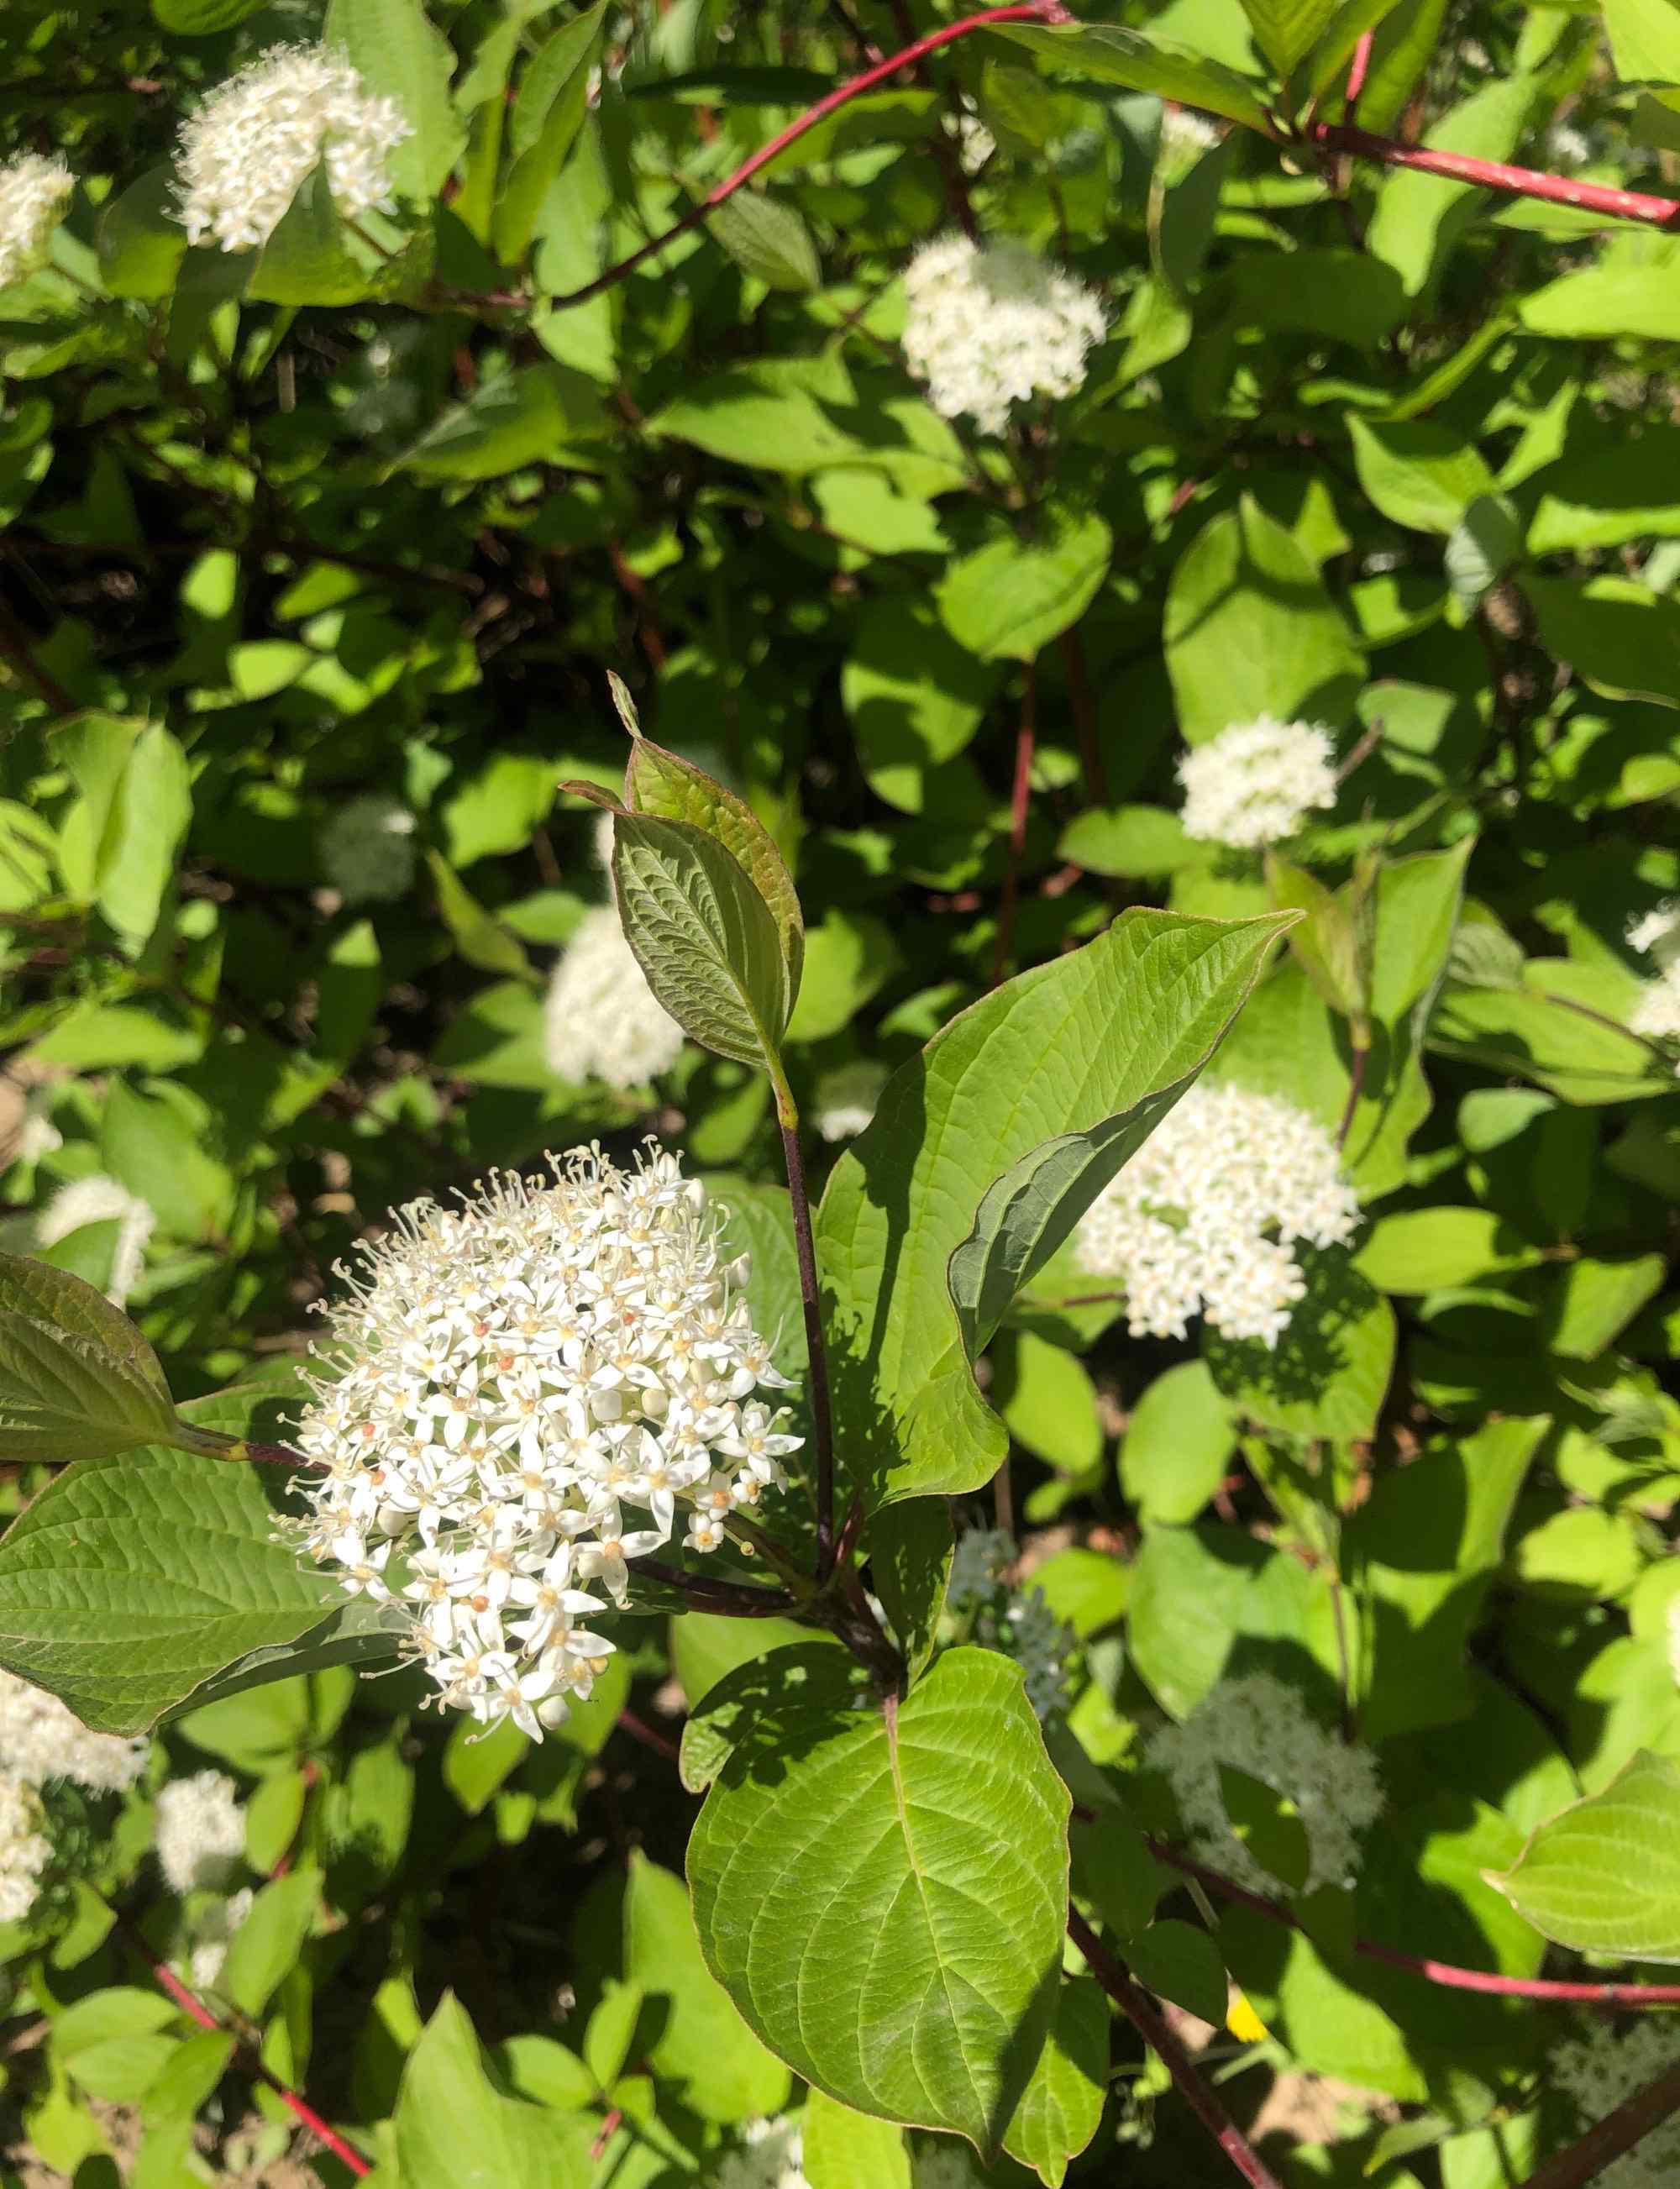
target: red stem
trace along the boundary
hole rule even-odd
[[[1350,126],[1355,122],[1358,101],[1367,76],[1375,31],[1368,30],[1360,35],[1353,54],[1345,94],[1345,124]]]
[[[1387,165],[1432,174],[1515,196],[1536,199],[1661,227],[1680,229],[1680,201],[1567,178],[1448,151],[1404,145],[1347,123],[1315,122],[1307,133],[1314,142],[1329,150],[1355,154]]]
[[[613,286],[677,239],[702,223],[709,212],[727,199],[827,116],[944,46],[990,25],[1014,21],[1051,22],[1069,20],[1059,0],[1024,0],[1024,3],[991,8],[943,27],[916,41],[826,94],[754,154],[671,226],[587,285],[548,300],[552,308],[567,308],[584,303]]]
[[[1251,2189],[1280,2189],[1280,2184],[1202,2080],[1190,2057],[1163,2019],[1128,1977],[1118,1961],[1107,1952],[1077,1909],[1069,1908],[1067,1932],[1103,1988],[1166,2066],[1181,2095]]]
[[[1036,742],[1036,665],[1030,660],[1024,664],[1021,721],[1018,732],[1012,795],[1010,850],[1004,876],[992,981],[993,987],[1004,979],[1011,952],[1019,884],[1020,864],[1026,838],[1032,765]]]
[[[369,2176],[373,2169],[369,2162],[330,2126],[298,2093],[282,2081],[243,2040],[228,2028],[165,1964],[154,1955],[136,1927],[126,1918],[119,1919],[126,1936],[147,1961],[157,1983],[179,2008],[203,2029],[235,2036],[245,2066],[274,2093],[301,2123],[315,2135],[359,2178]]]
[[[1510,1977],[1415,1955],[1370,1941],[1355,1940],[1352,1949],[1356,1954],[1404,1969],[1443,1988],[1613,2011],[1680,2005],[1680,1985],[1605,1983]],[[1194,1878],[1209,1892],[1298,1931],[1303,1927],[1295,1915],[1276,1902],[1236,1882],[1153,1837],[1150,1846],[1157,1859]]]

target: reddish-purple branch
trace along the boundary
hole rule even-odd
[[[136,1927],[123,1919],[122,1926],[125,1935],[146,1960],[156,1982],[182,2011],[202,2029],[235,2037],[244,2064],[283,2102],[303,2126],[314,2135],[357,2178],[365,2177],[373,2171],[370,2163],[322,2118],[300,2094],[290,2087],[225,2026],[166,1965],[152,1953]]]
[[[1430,174],[1507,195],[1556,203],[1615,218],[1623,218],[1680,230],[1680,201],[1556,175],[1445,150],[1404,145],[1347,123],[1315,122],[1308,132],[1312,141],[1330,150],[1349,153],[1387,165]]]
[[[1581,2189],[1680,2107],[1680,2065],[1675,2065],[1626,2100],[1576,2141],[1555,2155],[1528,2179],[1525,2189]]]
[[[1576,2004],[1609,2011],[1680,2005],[1680,1986],[1512,1977],[1446,1963],[1366,1940],[1355,1940],[1352,1949],[1355,1954],[1408,1971],[1430,1983],[1460,1990],[1559,2004]],[[1298,1931],[1304,1927],[1292,1911],[1276,1902],[1232,1881],[1157,1839],[1150,1839],[1151,1851],[1159,1861],[1193,1878],[1210,1892]]]
[[[555,309],[581,304],[613,286],[670,244],[700,224],[707,216],[828,116],[945,46],[990,25],[1014,21],[1054,22],[1070,20],[1059,0],[1024,0],[1024,3],[992,8],[944,26],[901,49],[826,94],[755,152],[672,225],[587,285],[548,300]]]
[[[1103,1988],[1163,2062],[1184,2099],[1251,2189],[1280,2189],[1280,2184],[1198,2073],[1187,2052],[1164,2021],[1075,1909],[1069,1909],[1067,1932]]]

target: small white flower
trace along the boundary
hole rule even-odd
[[[684,1039],[682,1029],[658,1002],[621,929],[616,908],[605,905],[585,913],[554,968],[545,1006],[546,1057],[551,1070],[562,1078],[576,1083],[595,1078],[619,1091],[642,1086],[666,1071],[677,1061]]]
[[[1146,1744],[1147,1761],[1169,1778],[1182,1818],[1197,1852],[1222,1873],[1255,1890],[1276,1894],[1283,1883],[1259,1862],[1231,1828],[1219,1778],[1221,1766],[1234,1768],[1265,1785],[1290,1802],[1309,1843],[1309,1869],[1303,1891],[1348,1881],[1355,1864],[1359,1835],[1380,1813],[1384,1804],[1377,1765],[1368,1751],[1345,1745],[1309,1714],[1295,1691],[1267,1673],[1222,1682],[1183,1725],[1162,1728]]]
[[[322,870],[346,904],[392,901],[404,896],[414,877],[416,816],[398,800],[379,794],[368,794],[350,800],[333,814],[321,830],[319,846]]]
[[[963,173],[970,178],[978,174],[993,156],[997,149],[995,138],[978,113],[964,106],[954,117],[947,119],[947,133],[954,138]]]
[[[719,1214],[673,1157],[650,1145],[631,1171],[621,1170],[593,1146],[555,1162],[553,1183],[495,1178],[454,1211],[418,1202],[401,1212],[333,1316],[337,1381],[320,1383],[298,1429],[313,1517],[301,1525],[305,1553],[337,1569],[346,1587],[387,1593],[444,1702],[489,1727],[508,1718],[534,1739],[563,1719],[568,1695],[585,1695],[613,1644],[587,1623],[608,1607],[587,1585],[621,1604],[633,1562],[666,1546],[681,1508],[723,1531],[711,1497],[716,1454],[738,1459],[761,1490],[797,1442],[754,1393],[783,1386],[736,1289],[745,1274],[721,1253]]]
[[[984,434],[1001,434],[1007,428],[1011,404],[1042,395],[1055,399],[1073,394],[1084,382],[1089,352],[1106,333],[1106,314],[1100,298],[1073,275],[1044,261],[1022,243],[1005,240],[982,247],[960,235],[949,235],[923,246],[903,274],[907,311],[902,347],[910,371],[927,382],[929,401],[945,417],[970,415]]]
[[[0,1922],[20,1922],[27,1916],[39,1891],[41,1876],[52,1856],[51,1844],[39,1829],[42,1818],[35,1789],[21,1775],[10,1771],[0,1771]]]
[[[53,235],[63,218],[75,186],[69,167],[61,160],[24,153],[0,165],[0,289],[24,280],[47,264]]]
[[[1598,2016],[1582,2023],[1582,2035],[1554,2049],[1547,2063],[1546,2082],[1572,2101],[1577,2130],[1583,2132],[1674,2065],[1680,2052],[1671,2018],[1655,2014],[1634,2016],[1621,2028]],[[1671,2118],[1647,2133],[1631,2152],[1593,2176],[1595,2189],[1668,2189],[1680,2173],[1680,2120]]]
[[[64,1137],[53,1121],[47,1106],[50,1098],[45,1090],[37,1089],[28,1096],[15,1142],[14,1157],[20,1162],[34,1162],[62,1148]]]
[[[18,1774],[39,1786],[65,1778],[92,1791],[118,1791],[132,1785],[144,1768],[150,1745],[144,1737],[133,1739],[93,1732],[57,1697],[10,1673],[0,1670],[0,1769]]]
[[[853,1138],[868,1128],[890,1075],[886,1066],[872,1060],[860,1059],[824,1074],[817,1083],[813,1114],[815,1127],[824,1141],[834,1144]]]
[[[1633,1032],[1649,1038],[1661,1040],[1680,1040],[1680,960],[1677,960],[1642,988],[1628,1022]]]
[[[368,94],[357,70],[324,46],[279,46],[213,90],[182,131],[177,163],[183,190],[180,217],[193,245],[212,239],[228,252],[258,248],[269,240],[308,176],[324,161],[333,204],[348,220],[372,210],[392,210],[391,153],[412,131],[395,99]]]
[[[1186,169],[1221,142],[1221,132],[1202,115],[1168,101],[1163,106],[1159,139],[1159,159],[1163,167],[1174,171]]]
[[[1665,900],[1629,926],[1626,931],[1627,944],[1634,952],[1654,958],[1660,968],[1665,970],[1680,960],[1680,897]]]
[[[1593,146],[1588,135],[1578,127],[1567,122],[1557,122],[1547,130],[1545,140],[1545,150],[1551,164],[1557,167],[1582,167],[1590,164],[1594,156]]]
[[[250,1912],[255,1896],[253,1888],[245,1886],[225,1900],[212,1902],[198,1921],[188,1962],[189,1977],[195,1988],[201,1991],[212,1988],[220,1977],[233,1937]]]
[[[1125,1287],[1131,1334],[1183,1338],[1197,1313],[1227,1337],[1276,1345],[1306,1286],[1293,1248],[1298,1241],[1321,1247],[1347,1242],[1359,1221],[1359,1200],[1340,1174],[1338,1151],[1326,1128],[1293,1105],[1232,1085],[1202,1082],[1190,1089],[1081,1219],[1076,1235],[1077,1259],[1091,1275],[1116,1279]]]
[[[795,2118],[749,2122],[742,2130],[742,2146],[725,2155],[713,2179],[713,2189],[810,2189],[802,2168],[802,2140],[800,2124]]]
[[[156,1219],[151,1207],[108,1175],[96,1173],[64,1185],[54,1196],[38,1219],[36,1236],[42,1247],[53,1246],[85,1226],[115,1220],[118,1227],[106,1295],[117,1307],[124,1304],[141,1274],[144,1252]]]
[[[1185,835],[1241,849],[1259,849],[1295,834],[1309,812],[1334,807],[1337,789],[1331,738],[1322,726],[1262,716],[1252,723],[1232,727],[1184,755],[1177,769],[1185,794],[1182,819]]]
[[[154,1829],[155,1849],[165,1879],[173,1892],[183,1895],[195,1890],[219,1888],[244,1859],[245,1818],[234,1781],[223,1773],[209,1769],[168,1782],[158,1794]]]

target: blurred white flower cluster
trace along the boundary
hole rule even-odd
[[[1680,899],[1670,899],[1660,904],[1628,929],[1626,940],[1632,949],[1652,959],[1659,969],[1655,978],[1645,983],[1629,1021],[1633,1032],[1654,1039],[1680,1039]]]
[[[301,1479],[314,1505],[308,1553],[339,1568],[346,1589],[406,1604],[410,1641],[448,1704],[493,1727],[509,1716],[532,1737],[564,1720],[568,1692],[585,1695],[611,1644],[584,1622],[608,1609],[588,1584],[624,1603],[630,1562],[665,1545],[684,1507],[688,1549],[716,1550],[729,1513],[786,1483],[781,1459],[800,1444],[755,1393],[785,1386],[739,1292],[744,1268],[721,1260],[718,1215],[674,1157],[652,1144],[627,1172],[592,1146],[553,1160],[553,1184],[498,1177],[454,1212],[421,1202],[402,1211],[389,1237],[364,1252],[365,1280],[332,1316],[338,1380],[322,1383],[299,1427],[298,1445],[320,1471]]]
[[[1198,1083],[1189,1090],[1082,1218],[1075,1237],[1078,1259],[1086,1270],[1124,1285],[1131,1334],[1182,1338],[1197,1313],[1227,1337],[1276,1344],[1307,1287],[1293,1249],[1300,1241],[1322,1247],[1347,1242],[1360,1218],[1357,1196],[1340,1174],[1338,1149],[1323,1126],[1287,1102],[1229,1084]]]
[[[150,1745],[144,1738],[132,1739],[93,1732],[56,1696],[0,1670],[0,1768],[39,1785],[65,1779],[93,1792],[120,1791],[133,1785],[144,1768]]]
[[[1221,142],[1221,132],[1206,116],[1169,102],[1164,104],[1158,142],[1157,167],[1168,183],[1182,178],[1196,162]]]
[[[22,153],[0,165],[0,289],[22,281],[47,264],[52,236],[62,218],[74,189],[72,174],[62,160]]]
[[[320,832],[320,851],[322,869],[346,904],[393,900],[404,895],[414,876],[416,816],[399,800],[376,792],[353,798],[334,813]]]
[[[27,1916],[39,1889],[41,1875],[51,1857],[51,1844],[40,1829],[42,1819],[37,1793],[27,1779],[14,1772],[0,1770],[0,1922],[19,1922]]]
[[[106,1174],[94,1173],[61,1187],[41,1213],[36,1227],[37,1242],[47,1247],[58,1243],[84,1227],[114,1220],[118,1227],[105,1293],[114,1304],[122,1307],[140,1276],[145,1248],[156,1220],[151,1206]]]
[[[246,1886],[224,1899],[213,1900],[197,1918],[186,1964],[191,1982],[200,1991],[214,1987],[221,1976],[233,1938],[250,1912],[255,1899],[254,1888]]]
[[[714,2181],[714,2189],[810,2189],[802,2168],[802,2139],[800,2121],[793,2117],[748,2122],[742,2130],[743,2147],[729,2152],[722,2158]]]
[[[246,1841],[245,1817],[235,1782],[225,1774],[209,1769],[168,1781],[159,1792],[156,1807],[154,1844],[161,1869],[171,1890],[180,1896],[196,1891],[220,1889],[229,1879],[243,1859]]]
[[[1582,2132],[1680,2061],[1673,2025],[1666,2016],[1638,2015],[1622,2030],[1600,2018],[1585,2026],[1586,2034],[1557,2047],[1547,2062],[1548,2082],[1573,2101]],[[1651,2130],[1630,2152],[1592,2177],[1596,2189],[1665,2189],[1680,2177],[1680,2118],[1672,2117]]]
[[[546,1062],[557,1077],[576,1083],[595,1078],[619,1091],[642,1086],[673,1066],[685,1039],[681,1027],[659,1004],[625,936],[615,906],[608,904],[585,913],[552,970],[545,1009]]]
[[[1322,726],[1263,716],[1252,723],[1234,726],[1184,754],[1177,769],[1185,795],[1181,822],[1187,836],[1238,849],[1260,849],[1294,834],[1310,812],[1333,808],[1338,788],[1330,734]]]
[[[1310,1866],[1302,1891],[1347,1881],[1355,1868],[1360,1834],[1382,1813],[1383,1796],[1376,1760],[1366,1751],[1346,1745],[1311,1716],[1295,1691],[1270,1674],[1258,1673],[1220,1683],[1183,1725],[1165,1727],[1151,1737],[1145,1750],[1148,1762],[1168,1776],[1196,1852],[1222,1874],[1254,1890],[1276,1894],[1283,1882],[1260,1864],[1231,1828],[1219,1776],[1222,1766],[1241,1771],[1290,1802],[1308,1839]]]
[[[862,1058],[825,1073],[817,1083],[812,1117],[816,1129],[825,1142],[837,1143],[858,1136],[871,1122],[890,1074],[885,1064]]]
[[[215,88],[183,130],[177,161],[182,190],[180,217],[193,245],[212,240],[228,252],[258,248],[269,241],[308,175],[324,161],[333,203],[341,215],[351,220],[372,209],[390,211],[393,192],[388,156],[412,131],[396,100],[368,93],[356,69],[325,46],[281,45]]]
[[[1002,241],[981,247],[959,234],[937,238],[918,251],[903,274],[908,310],[902,346],[911,371],[928,383],[929,401],[947,418],[968,414],[985,434],[1001,434],[1007,428],[1011,404],[1038,395],[1066,399],[1083,383],[1088,351],[1105,337],[1106,321],[1101,299],[1074,276],[1050,264],[1019,241]]]

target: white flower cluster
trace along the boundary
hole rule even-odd
[[[183,192],[179,215],[193,245],[212,238],[227,252],[259,248],[269,240],[308,177],[324,161],[333,203],[345,218],[391,207],[393,190],[388,156],[412,131],[396,100],[368,93],[356,69],[324,46],[276,46],[250,66],[215,88],[183,130],[177,161]]]
[[[1179,1811],[1196,1852],[1221,1873],[1254,1890],[1276,1894],[1282,1882],[1260,1864],[1231,1828],[1220,1783],[1220,1767],[1235,1768],[1290,1802],[1309,1842],[1309,1870],[1302,1891],[1347,1881],[1354,1869],[1360,1835],[1382,1812],[1383,1798],[1377,1762],[1368,1751],[1345,1745],[1310,1715],[1294,1690],[1271,1675],[1259,1673],[1220,1683],[1184,1725],[1162,1728],[1146,1743],[1147,1761],[1169,1778]]]
[[[1587,2033],[1557,2048],[1549,2057],[1547,2081],[1573,2101],[1582,2131],[1677,2063],[1680,2052],[1672,2022],[1655,2014],[1636,2015],[1621,2031],[1600,2018],[1585,2026]],[[1628,2153],[1593,2176],[1595,2189],[1665,2189],[1680,2177],[1680,2118],[1672,2117],[1649,2132]]]
[[[51,1845],[39,1829],[42,1819],[37,1791],[25,1778],[11,1771],[0,1770],[0,1922],[19,1922],[27,1916],[38,1892],[41,1875],[51,1857]]]
[[[682,1030],[658,1002],[624,934],[615,907],[608,904],[585,913],[553,970],[545,1006],[545,1053],[549,1066],[559,1078],[576,1083],[595,1078],[619,1091],[641,1086],[670,1068],[682,1050]]]
[[[745,1271],[720,1260],[717,1218],[699,1181],[684,1181],[677,1159],[652,1144],[627,1172],[591,1146],[552,1162],[554,1184],[495,1178],[457,1211],[412,1203],[386,1241],[364,1251],[365,1281],[333,1315],[339,1379],[322,1385],[299,1427],[299,1447],[321,1472],[301,1479],[315,1505],[308,1553],[339,1568],[345,1588],[408,1606],[410,1641],[448,1704],[493,1727],[509,1716],[533,1738],[565,1718],[568,1691],[585,1694],[612,1644],[584,1622],[608,1609],[585,1586],[597,1581],[616,1604],[625,1602],[630,1562],[670,1541],[680,1502],[687,1508],[687,1547],[716,1550],[729,1513],[786,1484],[781,1459],[800,1444],[754,1393],[785,1385],[738,1292]],[[645,1524],[626,1528],[624,1507],[639,1507]]]
[[[0,289],[24,280],[47,264],[52,237],[62,218],[75,187],[69,167],[59,159],[24,153],[0,165]]]
[[[890,1074],[885,1066],[872,1060],[862,1059],[838,1067],[823,1076],[817,1084],[812,1117],[816,1128],[824,1141],[834,1144],[857,1137],[870,1124]]]
[[[107,1287],[107,1296],[117,1307],[124,1304],[141,1274],[144,1253],[156,1219],[151,1206],[106,1174],[96,1174],[75,1180],[59,1189],[40,1215],[36,1226],[38,1243],[49,1247],[86,1226],[115,1220],[118,1227]]]
[[[350,800],[327,821],[320,835],[320,854],[323,870],[346,904],[398,899],[406,892],[414,876],[416,816],[398,800],[380,794],[368,794]]]
[[[254,1888],[246,1886],[223,1900],[213,1901],[197,1921],[187,1963],[189,1975],[195,1988],[201,1991],[214,1987],[220,1977],[234,1937],[249,1914],[255,1898]]]
[[[1104,337],[1107,323],[1100,298],[1074,276],[1049,263],[1021,242],[1004,241],[981,247],[959,234],[931,240],[917,252],[903,274],[908,311],[902,344],[910,370],[928,383],[929,401],[945,417],[970,414],[983,433],[1001,434],[1008,426],[1010,405],[1041,394],[1057,399],[1074,393],[1084,381],[1088,352]]]
[[[182,1895],[195,1891],[217,1889],[227,1882],[243,1859],[246,1841],[245,1818],[235,1782],[223,1773],[209,1769],[168,1782],[158,1793],[153,1841],[161,1869],[173,1892]]]
[[[1642,989],[1629,1021],[1632,1032],[1654,1039],[1680,1039],[1680,899],[1668,899],[1628,928],[1626,942],[1632,949],[1654,959],[1660,970]]]
[[[90,1731],[57,1696],[0,1670],[0,1768],[38,1785],[65,1779],[95,1792],[119,1791],[133,1785],[144,1768],[150,1744],[144,1738],[131,1739]]]
[[[1239,849],[1259,849],[1294,834],[1310,812],[1333,808],[1338,789],[1329,732],[1321,726],[1262,716],[1252,723],[1234,726],[1185,754],[1177,769],[1185,795],[1181,822],[1187,836]]]
[[[810,2189],[802,2168],[802,2137],[800,2122],[795,2118],[749,2121],[742,2130],[743,2147],[725,2155],[713,2181],[713,2189]]]
[[[1337,1146],[1321,1124],[1287,1102],[1228,1084],[1198,1083],[1189,1090],[1082,1218],[1076,1237],[1077,1259],[1090,1274],[1117,1280],[1125,1286],[1131,1334],[1182,1338],[1197,1312],[1226,1336],[1276,1344],[1307,1286],[1293,1248],[1298,1241],[1324,1247],[1347,1242],[1359,1220],[1358,1197],[1340,1174]]]

